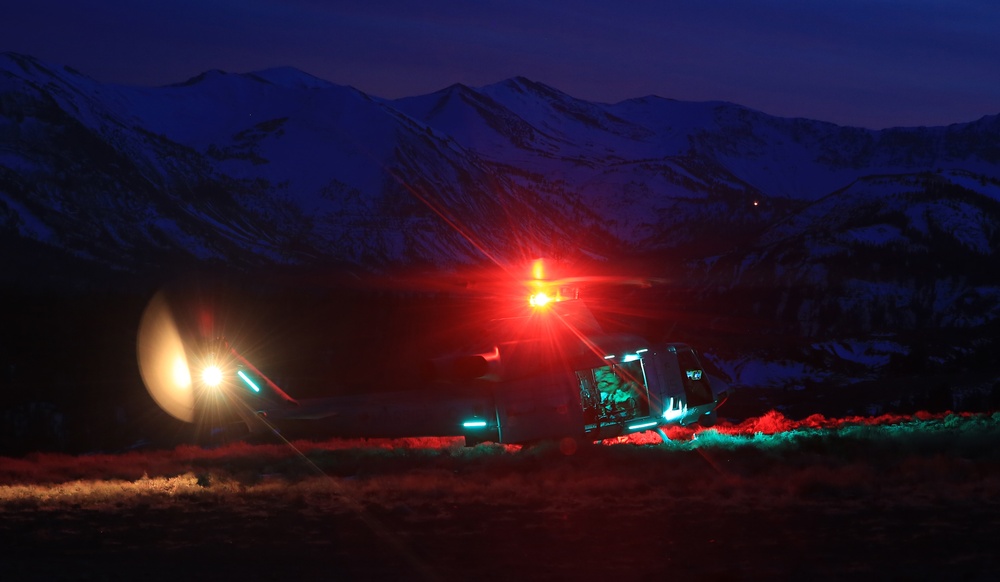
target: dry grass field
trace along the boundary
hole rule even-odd
[[[234,444],[208,449],[190,446],[107,455],[35,454],[20,458],[0,458],[0,579],[7,580],[732,580],[992,580],[1000,568],[995,551],[1000,534],[1000,414],[953,414],[830,419],[817,416],[794,422],[774,412],[733,425],[724,423],[707,430],[674,429],[667,444],[651,434],[574,448],[558,442],[527,448],[489,444],[466,448],[460,439],[338,440],[281,444]]]

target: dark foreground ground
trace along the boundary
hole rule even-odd
[[[678,431],[667,445],[648,437],[569,450],[555,444],[526,449],[493,445],[465,448],[453,439],[296,443],[296,450],[282,445],[235,445],[209,450],[192,447],[118,455],[69,456],[45,455],[0,460],[0,580],[730,580],[995,580],[1000,568],[997,552],[1000,535],[1000,415],[963,415],[792,421],[773,415],[698,433]]]

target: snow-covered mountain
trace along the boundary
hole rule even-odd
[[[809,120],[779,118],[726,102],[690,103],[649,96],[612,104],[586,102],[520,76],[478,89],[457,84],[432,94],[388,101],[287,68],[242,74],[209,71],[177,85],[151,88],[104,84],[64,67],[9,53],[0,56],[0,226],[5,281],[50,281],[97,271],[139,276],[189,264],[381,269],[419,265],[513,264],[535,256],[613,261],[640,255],[652,260],[649,275],[666,277],[677,284],[665,295],[708,309],[716,330],[743,324],[747,333],[791,334],[815,356],[868,353],[886,331],[973,330],[978,341],[991,336],[1000,316],[1000,115],[943,127],[868,130]],[[912,357],[912,340],[879,361]],[[719,357],[720,366],[739,380],[739,361]]]

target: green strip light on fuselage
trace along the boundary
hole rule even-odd
[[[260,393],[260,389],[241,369],[237,373],[240,378],[256,393]]]
[[[652,422],[647,422],[630,426],[628,426],[628,430],[635,430],[652,427],[657,425],[659,423],[656,421],[650,421]]]

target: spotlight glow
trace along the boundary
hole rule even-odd
[[[187,356],[179,330],[165,298],[161,293],[153,297],[143,314],[137,339],[137,353],[140,372],[146,388],[158,405],[171,415],[183,421],[190,422],[194,421],[194,398]]]
[[[202,380],[208,387],[216,387],[221,384],[223,377],[222,371],[218,366],[210,365],[203,370],[202,375]]]
[[[179,389],[188,389],[191,384],[190,372],[186,360],[182,355],[176,355],[171,368],[171,374],[174,385]]]

